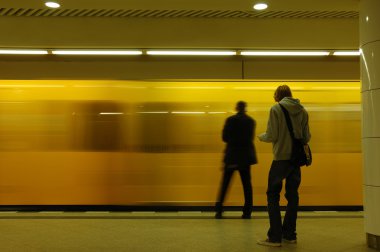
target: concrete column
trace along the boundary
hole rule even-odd
[[[380,250],[380,17],[379,13],[380,9],[380,0],[360,0],[360,40],[361,62],[362,95],[363,113],[362,136],[364,171],[364,202],[365,230],[367,237],[367,242],[368,246]]]

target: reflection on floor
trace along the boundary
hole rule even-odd
[[[319,251],[335,252],[350,251],[354,252],[363,251],[376,251],[366,247],[362,212],[304,212],[299,214],[298,227],[298,244],[285,244],[280,248],[267,248],[256,244],[256,240],[264,238],[268,227],[268,221],[266,212],[255,212],[251,220],[240,219],[241,212],[225,212],[224,219],[218,220],[213,218],[214,214],[209,212],[65,212],[0,212],[0,251],[7,251],[168,251],[256,251]]]

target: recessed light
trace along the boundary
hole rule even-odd
[[[60,6],[60,4],[55,2],[46,2],[45,5],[50,8],[59,8]]]
[[[264,3],[259,3],[255,4],[253,8],[256,10],[264,10],[268,8],[268,5]]]

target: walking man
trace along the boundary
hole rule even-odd
[[[226,121],[223,129],[222,138],[227,145],[225,150],[224,163],[224,169],[222,181],[218,198],[216,205],[216,213],[215,218],[220,219],[222,218],[223,204],[231,178],[235,170],[239,171],[241,179],[243,185],[245,202],[243,209],[242,219],[251,219],[252,206],[253,202],[251,180],[250,165],[258,163],[257,162],[255,147],[253,143],[255,132],[256,122],[251,117],[246,114],[246,108],[247,104],[243,101],[239,101],[236,105],[237,114],[229,117]]]
[[[259,240],[257,244],[276,247],[281,245],[282,241],[289,243],[297,243],[296,224],[298,207],[299,201],[298,190],[301,180],[301,174],[300,167],[290,162],[292,151],[292,139],[288,129],[286,119],[283,108],[287,110],[290,117],[295,138],[302,140],[305,144],[309,142],[311,136],[309,132],[308,118],[308,114],[298,99],[292,98],[292,94],[290,88],[286,85],[280,85],[274,93],[274,98],[277,103],[271,109],[266,132],[258,136],[260,141],[272,143],[273,147],[273,160],[268,177],[267,200],[270,223],[270,227],[267,233],[267,239]],[[282,183],[284,179],[286,180],[285,187],[285,196],[288,202],[283,223],[282,223],[279,204],[280,198],[280,193],[282,189]]]

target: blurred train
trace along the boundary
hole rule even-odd
[[[361,118],[360,83],[347,81],[336,82],[308,81],[256,81],[211,81],[207,82],[191,81],[91,81],[60,80],[8,81],[2,80],[0,84],[0,205],[107,205],[170,206],[212,206],[216,198],[220,182],[224,144],[221,139],[221,132],[225,119],[234,113],[234,105],[239,99],[248,102],[248,112],[257,122],[256,134],[265,131],[270,107],[274,104],[273,93],[277,85],[285,83],[292,87],[294,97],[299,98],[309,112],[312,139],[310,145],[313,152],[313,166],[302,168],[302,182],[300,190],[300,206],[362,206]],[[252,166],[252,178],[255,206],[266,206],[266,188],[268,171],[272,160],[271,145],[254,140],[258,151],[259,164]],[[243,193],[236,174],[225,205],[237,206],[243,203]]]

